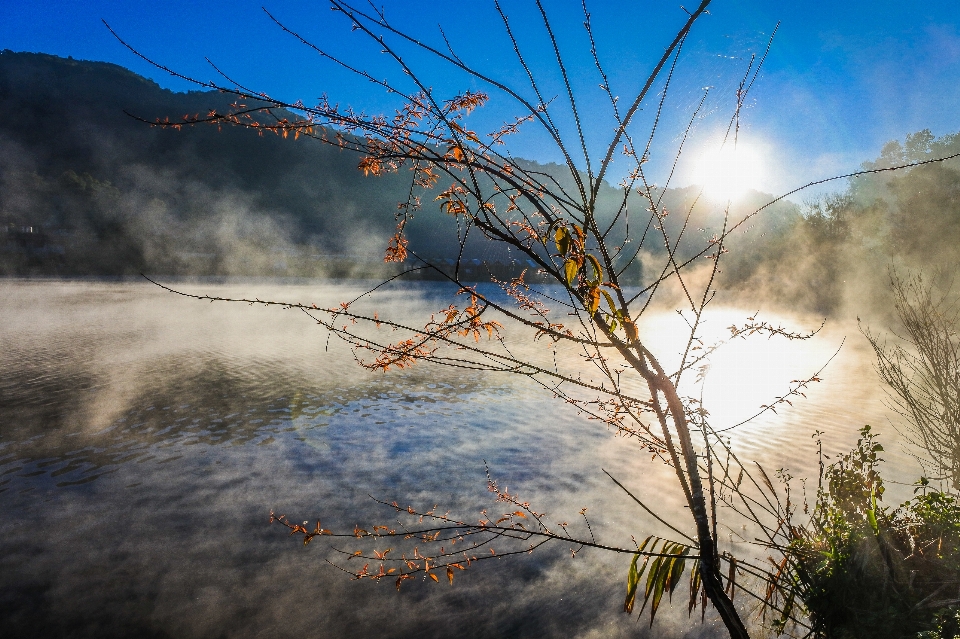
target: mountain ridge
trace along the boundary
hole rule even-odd
[[[181,274],[356,274],[357,255],[370,256],[361,274],[385,271],[373,269],[394,229],[397,202],[405,200],[410,179],[404,172],[369,178],[357,170],[358,156],[331,146],[253,133],[239,128],[200,125],[177,130],[146,125],[128,114],[147,121],[227,109],[235,97],[215,91],[173,92],[116,64],[5,50],[0,55],[0,228],[8,232],[0,247],[0,273],[66,275],[156,273]],[[455,221],[429,202],[405,230],[413,246],[422,254],[442,260],[456,258]],[[466,250],[468,259],[504,263],[518,261],[504,246],[471,240]],[[720,229],[703,205],[698,205],[692,238],[708,237]],[[607,184],[601,188],[598,214],[607,215],[617,207],[623,192]],[[671,189],[663,199],[672,212],[687,206],[696,199],[688,189]],[[570,182],[567,167],[520,159],[516,162]],[[310,255],[342,255],[335,268],[307,264]],[[781,204],[778,220],[797,216],[794,204]],[[642,211],[648,206],[632,193],[630,209]],[[680,223],[680,216],[671,216],[665,223],[671,227]],[[635,268],[625,277],[637,281],[640,272]]]

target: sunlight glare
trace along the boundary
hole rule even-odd
[[[735,200],[749,189],[758,187],[762,174],[759,155],[750,147],[741,143],[736,147],[727,144],[724,148],[707,150],[701,156],[696,167],[694,176],[695,182],[703,186],[705,194],[712,199],[723,201]]]
[[[700,335],[704,342],[695,342],[696,348],[689,354],[694,358],[711,346],[726,342],[707,359],[709,366],[701,371],[699,365],[687,373],[681,385],[681,394],[701,398],[710,415],[709,420],[713,428],[724,429],[749,418],[759,412],[762,406],[772,404],[789,390],[792,380],[808,378],[825,364],[838,344],[830,340],[791,341],[781,337],[769,338],[761,333],[745,338],[729,339],[729,325],[742,326],[751,321],[748,317],[751,313],[735,308],[718,308],[706,312],[702,319]],[[661,338],[664,353],[674,353],[677,359],[666,357],[660,362],[672,371],[679,363],[678,358],[689,336],[688,324],[667,312],[645,318],[642,327],[647,333]],[[805,321],[765,314],[756,320],[803,331],[810,325]],[[768,416],[779,419],[790,411],[790,405],[784,405]],[[703,385],[698,380],[698,372],[703,374]]]

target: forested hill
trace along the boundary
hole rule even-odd
[[[273,136],[259,137],[246,130],[200,126],[179,131],[147,126],[126,113],[149,120],[228,108],[230,97],[216,92],[174,93],[117,65],[3,50],[0,61],[0,229],[41,229],[47,238],[31,238],[48,248],[17,256],[7,251],[2,269],[7,272],[134,273],[144,269],[177,272],[256,270],[293,246],[311,246],[317,253],[380,254],[393,225],[392,213],[405,192],[400,177],[366,178],[356,169],[357,157],[318,143],[296,143]]]
[[[308,139],[292,140],[230,127],[197,126],[176,130],[148,126],[127,113],[149,120],[226,109],[233,99],[217,92],[174,93],[119,66],[39,54],[0,52],[0,274],[224,274],[365,276],[383,274],[382,252],[394,227],[394,211],[407,194],[409,174],[366,177],[357,169],[358,156]],[[863,290],[884,288],[889,265],[952,272],[960,259],[960,166],[956,161],[838,183],[839,194],[800,208],[786,201],[764,211],[729,238],[719,285],[728,291],[761,291],[767,300],[830,312]],[[720,230],[723,218],[690,188],[669,190],[662,199],[670,214],[661,222],[674,238],[682,232],[689,247],[700,246]],[[432,258],[454,258],[454,221],[426,198],[424,209],[407,229],[413,247]],[[960,134],[936,138],[925,130],[887,145],[867,168],[942,157],[960,150]],[[467,247],[470,263],[507,264],[517,256],[482,248],[479,243]],[[621,191],[605,185],[598,200],[598,211],[615,210]],[[732,217],[765,204],[772,196],[755,192],[741,202]],[[564,183],[572,178],[563,166],[535,166]],[[646,206],[634,193],[629,210],[644,211]],[[634,267],[628,281],[642,276]],[[648,250],[664,250],[653,241]],[[696,201],[691,219],[684,216]]]
[[[197,126],[176,130],[152,127],[127,114],[149,120],[227,109],[233,98],[213,91],[174,93],[117,65],[3,50],[0,58],[0,229],[6,234],[0,246],[0,274],[131,274],[143,271],[176,274],[237,274],[364,275],[373,273],[395,224],[393,215],[409,188],[408,174],[367,177],[357,170],[358,156],[311,140],[292,140],[230,127]],[[420,253],[447,260],[456,256],[455,223],[427,198],[427,205],[406,231]],[[506,263],[516,259],[504,250],[484,248],[475,242],[465,256],[472,262]],[[550,174],[562,183],[571,182],[566,168],[519,160],[518,164]],[[616,188],[605,186],[601,191],[599,209],[615,209],[620,196]],[[679,205],[686,192],[668,193],[667,202]],[[716,232],[702,219],[696,236]],[[646,209],[634,194],[633,211]]]

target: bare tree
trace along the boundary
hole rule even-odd
[[[891,344],[862,328],[877,357],[876,370],[887,387],[891,408],[906,420],[899,429],[904,438],[920,452],[915,455],[931,479],[943,480],[955,491],[960,491],[960,336],[957,331],[960,313],[949,288],[940,290],[924,281],[921,275],[904,277],[894,271],[891,275],[891,284],[894,296],[894,308],[902,326],[903,334],[894,332],[897,341]]]
[[[583,510],[584,534],[574,534],[567,523],[551,525],[528,503],[490,479],[489,488],[510,511],[472,523],[444,512],[385,503],[409,519],[342,533],[276,518],[308,543],[320,534],[414,546],[405,550],[343,551],[366,562],[361,570],[340,566],[356,578],[396,579],[397,587],[418,572],[438,581],[436,570],[450,579],[479,560],[529,552],[548,542],[570,543],[573,554],[581,548],[598,548],[631,556],[624,610],[632,611],[639,590],[653,617],[664,594],[673,593],[686,567],[690,568],[690,610],[711,601],[732,638],[749,635],[733,599],[738,572],[764,582],[774,578],[769,568],[736,559],[718,543],[719,502],[739,516],[772,522],[763,529],[774,535],[791,503],[781,504],[764,469],[743,462],[707,421],[707,411],[681,389],[719,345],[702,342],[703,315],[714,298],[716,280],[729,235],[770,204],[735,220],[725,206],[720,233],[700,243],[688,228],[695,202],[669,225],[662,197],[707,97],[705,91],[685,128],[666,152],[671,168],[662,187],[655,186],[645,167],[657,147],[659,121],[686,39],[711,2],[703,0],[685,19],[628,101],[617,98],[594,45],[590,14],[583,3],[584,29],[590,43],[589,58],[606,96],[615,127],[598,157],[588,151],[583,113],[550,19],[541,1],[534,1],[564,95],[551,99],[528,63],[522,40],[499,4],[494,3],[527,87],[514,87],[465,63],[444,36],[437,47],[395,28],[383,12],[333,0],[329,4],[396,64],[395,78],[381,78],[311,42],[278,20],[278,26],[325,58],[398,97],[400,105],[391,117],[358,113],[325,99],[315,106],[283,101],[233,83],[194,82],[238,97],[233,110],[150,123],[175,128],[200,124],[231,125],[296,139],[304,136],[359,154],[358,168],[371,176],[410,170],[410,189],[396,211],[396,231],[386,248],[385,260],[404,265],[398,276],[335,308],[264,300],[229,300],[297,308],[354,349],[359,365],[381,371],[424,363],[525,376],[565,403],[633,440],[672,469],[696,531],[691,538],[666,514],[641,502],[615,478],[619,487],[678,537],[616,545],[599,543]],[[452,301],[418,324],[385,314],[375,301],[381,286],[426,273],[448,285]],[[661,337],[643,324],[656,298],[667,293],[678,297],[688,329],[679,363],[669,370],[656,353]],[[426,202],[436,202],[449,219],[450,240],[459,256],[450,266],[409,241],[408,230],[423,212]],[[496,289],[479,287],[465,268],[472,241],[506,249],[531,267],[509,278],[487,277]],[[509,150],[510,137],[523,127],[537,127],[564,160],[562,175],[516,160]],[[436,94],[408,59],[424,53],[483,88],[444,98]],[[741,111],[763,64],[765,53],[749,60],[736,91],[724,144],[736,145]],[[469,128],[469,115],[496,97],[520,112],[496,131],[481,135]],[[760,333],[794,339],[810,337],[752,318],[731,329],[731,338]],[[632,163],[611,199],[603,195],[614,156]],[[651,273],[638,288],[625,286],[623,276],[642,259]],[[820,379],[814,374],[759,410],[772,410]],[[643,129],[636,116],[644,105],[659,115]],[[188,295],[213,302],[223,297]]]

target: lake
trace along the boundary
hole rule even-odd
[[[411,579],[398,594],[391,581],[357,581],[325,562],[348,544],[319,538],[307,547],[269,520],[270,510],[345,531],[395,517],[369,497],[447,511],[472,520],[485,508],[497,509],[487,489],[486,470],[552,520],[575,522],[584,506],[599,540],[622,545],[663,530],[604,476],[603,468],[689,530],[670,471],[637,446],[584,417],[523,377],[428,366],[376,374],[358,367],[350,350],[297,310],[189,300],[140,282],[1,280],[0,293],[0,635],[94,637],[251,637],[285,635],[308,637],[535,637],[724,636],[714,622],[688,621],[683,600],[661,610],[653,629],[621,612],[629,557],[560,547],[477,565],[449,584]],[[831,322],[813,339],[802,343],[763,338],[737,342],[716,354],[702,390],[714,427],[734,424],[785,390],[792,379],[810,377],[844,344],[807,396],[728,433],[739,456],[815,480],[818,465],[811,433],[821,429],[828,452],[847,451],[865,422],[877,426],[887,447],[885,476],[909,484],[921,471],[896,442],[866,343],[853,323]],[[181,284],[193,292],[334,305],[360,291],[360,283],[233,281]],[[447,305],[430,285],[386,290],[378,301],[384,314],[428,314]],[[666,312],[647,321],[658,337],[649,344],[668,361],[677,350],[677,315]],[[756,310],[725,309],[712,316],[708,328],[718,335]],[[766,316],[808,330],[823,318]],[[908,486],[892,486],[888,505],[909,494]]]

